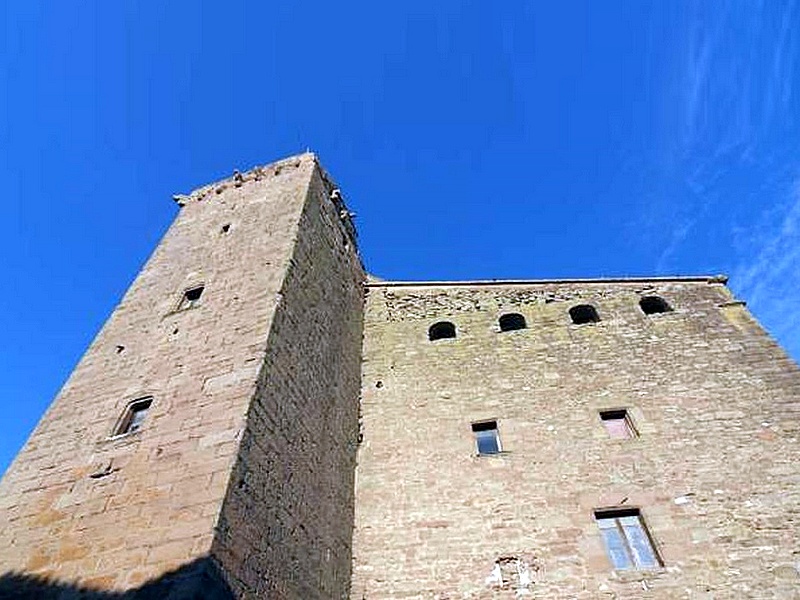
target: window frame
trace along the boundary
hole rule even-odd
[[[609,438],[620,440],[626,440],[638,438],[639,434],[638,430],[634,424],[629,409],[621,408],[599,409],[598,415]],[[606,424],[607,421],[623,421],[628,435],[624,437],[622,436],[613,435],[612,431]]]
[[[147,413],[151,410],[154,400],[153,396],[143,396],[128,402],[125,406],[112,431],[111,439],[116,439],[136,434],[142,430],[144,421],[147,417]],[[137,414],[144,412],[144,414],[136,427],[131,429]],[[143,407],[138,410],[137,407]]]
[[[499,433],[499,428],[497,419],[484,419],[486,420],[475,421],[471,423],[471,430],[473,437],[475,451],[477,456],[482,457],[499,455],[503,453],[503,448]],[[480,436],[479,433],[486,432],[493,432],[493,439],[496,450],[493,452],[482,452],[479,440]]]
[[[636,572],[658,570],[664,568],[664,563],[656,543],[644,518],[641,511],[638,507],[610,507],[593,510],[593,516],[599,530],[601,542],[605,550],[606,555],[614,570],[630,572]],[[635,527],[640,542],[646,542],[649,553],[652,558],[652,562],[643,562],[636,547],[636,544],[625,525],[622,519],[636,518]],[[611,546],[605,533],[606,530],[616,532],[617,537],[621,542],[621,550],[625,553],[626,565],[619,565],[613,556]],[[604,528],[603,524],[611,524]]]

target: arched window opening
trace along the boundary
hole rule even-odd
[[[570,316],[574,324],[578,324],[595,323],[601,321],[595,308],[591,305],[578,305],[569,309]]]
[[[454,323],[443,321],[432,324],[428,331],[429,341],[435,341],[441,339],[456,338],[456,329]]]
[[[518,313],[508,313],[500,316],[499,321],[500,330],[503,332],[524,329],[527,327],[525,317]]]
[[[668,303],[662,298],[658,296],[648,296],[642,298],[639,303],[642,311],[647,315],[670,312],[672,309]]]

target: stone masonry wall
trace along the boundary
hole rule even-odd
[[[415,286],[370,283],[367,294],[362,391],[363,440],[357,456],[353,599],[606,598],[774,599],[800,597],[800,504],[798,436],[800,432],[800,371],[719,280],[684,280]],[[593,512],[606,506],[639,508],[664,566],[643,571],[612,570]],[[599,418],[599,410],[626,408],[640,436],[633,439],[611,439]],[[477,457],[471,422],[496,419],[503,453]],[[597,306],[600,323],[572,325],[567,309],[582,302]],[[638,306],[641,295],[659,294],[673,306],[673,312],[646,316]],[[457,325],[457,338],[428,342],[428,326],[444,319]],[[505,312],[523,313],[528,328],[500,333],[497,318]]]
[[[314,172],[290,266],[282,288],[267,347],[266,361],[251,408],[212,552],[223,567],[234,590],[243,598],[296,599],[348,599],[351,563],[355,458],[358,430],[364,274],[341,211],[346,210],[330,201],[336,193],[321,171]]]
[[[292,256],[302,211],[307,209],[308,186],[317,173],[314,156],[303,154],[176,198],[183,207],[172,226],[88,350],[0,483],[0,581],[22,581],[11,572],[55,584],[102,590],[131,590],[158,579],[160,588],[164,573],[195,573],[210,550],[216,524],[244,429],[246,416],[266,354],[266,342]],[[128,402],[147,396],[154,398],[141,431],[114,439],[111,434]],[[197,306],[176,311],[184,289],[200,284],[206,286]]]

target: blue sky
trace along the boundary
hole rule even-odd
[[[0,470],[10,461],[177,212],[170,195],[309,148],[318,153],[357,214],[362,254],[371,273],[391,279],[533,278],[728,273],[734,290],[796,359],[800,353],[800,205],[800,7],[796,1],[494,3],[462,1],[378,3],[155,2],[6,0],[0,7],[0,181],[6,224],[0,243],[5,291],[0,297],[0,397],[4,403]]]

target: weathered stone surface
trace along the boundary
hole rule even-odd
[[[353,599],[421,598],[795,598],[800,597],[798,523],[798,453],[800,372],[721,283],[710,280],[437,285],[368,283],[365,323],[361,441],[357,471]],[[592,510],[612,506],[639,507],[665,566],[646,572],[614,572],[605,553]],[[640,436],[630,440],[610,439],[600,420],[599,410],[627,407]],[[470,423],[496,418],[504,453],[477,457]],[[593,303],[602,319],[597,324],[572,325],[567,309],[581,303]],[[672,312],[646,316],[637,303],[646,294],[660,294],[674,307]],[[428,326],[443,319],[456,324],[457,338],[428,342]],[[507,312],[523,313],[528,328],[500,333],[497,318]]]
[[[312,178],[293,253],[266,345],[266,358],[247,417],[247,422],[212,550],[225,567],[233,587],[244,598],[348,599],[351,565],[355,459],[357,443],[362,331],[363,273],[348,236],[339,226],[338,208],[327,200],[332,190],[317,171]]]
[[[0,575],[7,573],[6,584],[29,576],[38,586],[44,576],[55,586],[133,591],[173,570],[212,555],[237,597],[253,597],[248,585],[282,590],[308,598],[342,598],[349,582],[353,471],[357,425],[363,272],[356,251],[348,215],[314,156],[306,153],[179,197],[180,214],[99,334],[0,483]],[[127,403],[147,395],[154,399],[141,430],[127,436],[110,437]],[[177,311],[184,290],[204,284],[202,296],[194,307]],[[173,585],[169,594],[184,593]]]

